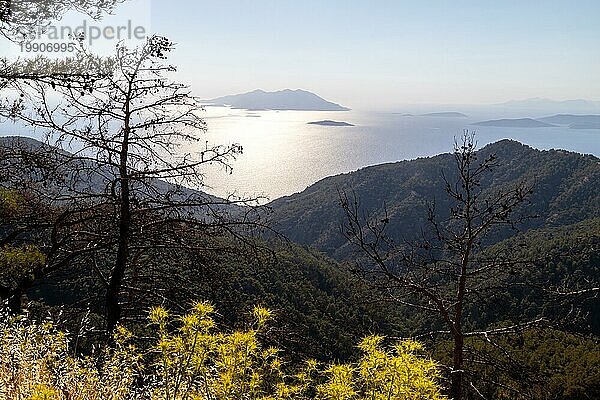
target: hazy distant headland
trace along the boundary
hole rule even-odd
[[[495,108],[503,108],[507,110],[524,110],[545,112],[552,113],[569,113],[573,114],[578,113],[594,114],[600,112],[600,102],[586,99],[556,100],[536,97],[523,100],[514,100],[494,105]]]
[[[323,120],[321,121],[317,121],[309,122],[306,124],[313,125],[328,126],[332,126],[336,127],[337,126],[342,126],[351,127],[356,125],[341,121]]]
[[[548,127],[567,126],[572,129],[600,129],[600,115],[583,115],[561,114],[551,116],[533,119],[534,118],[502,119],[483,121],[472,124],[478,126],[503,127],[534,128]]]
[[[293,90],[288,89],[272,92],[268,92],[258,89],[251,92],[240,94],[220,97],[205,101],[212,105],[225,105],[240,109],[257,110],[278,110],[315,111],[347,111],[351,109],[329,101],[328,101],[313,93],[301,89]]]
[[[434,112],[430,113],[423,114],[420,116],[435,117],[440,117],[459,118],[467,118],[468,116],[462,113],[458,112]]]
[[[490,120],[478,122],[472,125],[479,126],[502,127],[534,128],[547,127],[555,127],[556,125],[551,124],[530,118],[520,118],[516,119],[504,119]]]
[[[562,114],[559,114],[551,116],[537,119],[540,121],[560,125],[565,125],[572,129],[600,129],[600,115],[584,115]]]
[[[600,130],[600,123],[592,123],[588,124],[584,123],[577,123],[573,124],[570,124],[569,127],[571,129],[593,129]]]

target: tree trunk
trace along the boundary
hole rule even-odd
[[[453,361],[453,369],[451,373],[451,398],[454,400],[460,400],[462,397],[463,387],[462,389],[463,381],[463,358],[464,338],[462,334],[454,334]]]
[[[119,215],[119,233],[117,254],[115,264],[111,273],[106,295],[106,333],[109,338],[114,331],[121,318],[122,311],[119,301],[119,295],[128,262],[129,255],[131,220],[130,185],[128,171],[129,120],[126,117],[123,141],[120,156],[119,178],[121,191],[119,199],[120,212]]]
[[[453,349],[453,360],[451,380],[451,395],[453,400],[458,400],[462,399],[463,391],[463,364],[464,342],[464,336],[462,328],[462,324],[463,310],[467,284],[467,270],[469,263],[473,241],[469,232],[469,238],[467,247],[463,256],[457,290],[457,298],[455,306],[454,322],[452,329],[454,342]]]
[[[111,274],[106,296],[106,332],[109,336],[114,330],[121,318],[121,307],[119,303],[119,294],[126,268],[129,255],[129,237],[131,217],[128,203],[126,207],[122,206],[120,215],[119,238],[117,255],[114,267]]]

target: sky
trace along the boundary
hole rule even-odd
[[[470,1],[396,1],[283,0],[235,1],[161,0],[152,2],[152,31],[167,35],[179,43],[180,50],[176,55],[182,73],[205,98],[260,88],[267,90],[301,88],[313,91],[329,99],[358,108],[387,108],[410,103],[491,103],[531,97],[600,99],[600,1],[538,1],[534,0]]]
[[[179,46],[170,61],[178,66],[180,79],[190,84],[199,97],[208,98],[260,89],[271,90],[302,88],[316,93],[329,100],[357,109],[392,109],[403,104],[486,104],[533,97],[542,97],[560,100],[582,98],[600,101],[600,0],[563,1],[543,0],[500,1],[478,0],[427,1],[381,0],[359,1],[323,0],[129,0],[115,11],[120,21],[127,18],[177,42]]]

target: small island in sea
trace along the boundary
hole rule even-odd
[[[346,126],[350,127],[355,125],[345,122],[339,121],[325,120],[321,120],[323,121],[318,121],[308,122],[307,124],[311,125],[330,126],[338,126],[336,127],[342,126]]]
[[[430,113],[423,114],[420,116],[437,117],[444,117],[463,118],[467,118],[468,116],[462,113],[458,112],[434,112]]]
[[[478,126],[501,127],[531,128],[551,127],[555,127],[558,125],[555,125],[537,120],[530,118],[522,118],[518,119],[505,119],[491,120],[474,123],[473,125]]]

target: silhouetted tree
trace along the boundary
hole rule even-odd
[[[18,82],[20,92],[25,94],[18,107],[4,108],[4,115],[48,131],[48,142],[69,151],[61,154],[63,161],[61,168],[71,178],[59,194],[83,228],[76,231],[81,247],[97,249],[98,253],[111,260],[112,266],[106,276],[100,274],[106,286],[105,306],[107,332],[111,332],[122,317],[121,295],[126,274],[133,266],[149,262],[147,258],[157,251],[176,251],[181,248],[198,249],[203,247],[191,242],[226,233],[241,239],[240,231],[251,222],[252,208],[234,207],[234,203],[250,203],[236,199],[222,200],[188,188],[202,188],[206,165],[219,165],[229,171],[229,162],[242,152],[241,145],[212,146],[201,138],[207,127],[201,116],[202,106],[185,85],[177,83],[167,77],[176,68],[163,62],[174,46],[167,38],[153,35],[143,46],[133,49],[118,45],[114,70],[106,77],[81,80],[68,85],[58,85],[42,80],[26,80]]]
[[[496,166],[499,160],[493,154],[481,161],[477,152],[473,134],[466,131],[454,149],[456,169],[450,176],[444,176],[445,190],[452,203],[448,218],[440,219],[433,202],[428,215],[429,227],[424,227],[419,240],[396,243],[385,234],[390,222],[386,211],[375,218],[370,217],[363,212],[356,197],[341,193],[341,204],[347,217],[343,227],[344,234],[370,261],[368,271],[393,299],[401,304],[435,316],[446,329],[434,333],[450,335],[452,339],[452,364],[450,369],[451,395],[454,400],[463,398],[465,375],[464,366],[465,338],[479,335],[488,337],[525,328],[541,320],[529,321],[513,326],[494,329],[469,330],[477,325],[468,320],[468,313],[474,305],[499,290],[506,290],[507,286],[502,284],[502,278],[518,273],[519,269],[527,264],[526,260],[515,259],[505,253],[484,249],[486,237],[502,226],[514,229],[525,217],[516,210],[526,202],[531,192],[531,185],[525,182],[491,193],[481,186],[482,177]]]

